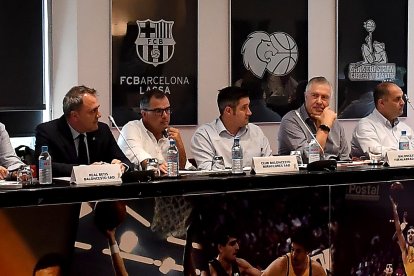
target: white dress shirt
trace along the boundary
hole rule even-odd
[[[366,117],[361,119],[360,120],[354,130],[351,142],[351,154],[353,157],[368,156],[368,150],[369,146],[382,145],[382,155],[385,156],[386,152],[392,150],[399,150],[398,142],[401,135],[401,131],[405,131],[408,137],[412,142],[413,133],[412,129],[405,123],[396,119],[393,125],[375,108],[372,113]],[[411,150],[413,147],[411,141]]]
[[[163,137],[157,141],[153,133],[146,129],[142,121],[143,120],[133,120],[124,125],[121,132],[131,147],[130,149],[125,141],[121,135],[118,138],[117,142],[119,146],[129,160],[133,163],[139,165],[144,160],[150,158],[157,158],[160,164],[166,162],[166,153],[169,146],[169,139]],[[191,164],[187,160],[185,168],[187,169],[191,167]],[[131,149],[134,151],[132,153]]]
[[[90,161],[89,154],[89,150],[87,137],[87,133],[80,133],[75,130],[68,124],[69,127],[72,134],[72,135],[74,142],[76,150],[77,156],[79,153],[79,135],[82,134],[84,135],[84,140],[86,147],[87,154],[88,160],[88,164]]]

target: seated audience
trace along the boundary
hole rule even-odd
[[[83,86],[75,86],[68,91],[63,100],[63,109],[64,115],[57,119],[45,123],[39,124],[36,128],[36,136],[35,157],[40,155],[42,146],[47,146],[52,159],[52,173],[54,177],[65,176],[70,176],[72,171],[73,166],[82,164],[105,163],[119,164],[122,171],[132,168],[132,164],[119,148],[113,135],[107,124],[97,121],[101,116],[99,109],[100,105],[97,98],[97,93],[95,89],[90,88]]]
[[[0,180],[12,177],[8,174],[12,171],[16,171],[20,166],[24,164],[16,154],[14,149],[11,144],[9,136],[4,124],[0,123],[0,140],[1,138],[0,145]]]
[[[399,86],[391,82],[384,82],[377,85],[374,91],[374,96],[375,108],[370,115],[361,119],[356,126],[353,133],[351,143],[351,156],[358,158],[362,156],[368,156],[368,147],[382,145],[383,157],[388,150],[398,150],[398,143],[401,135],[401,131],[405,130],[407,135],[411,140],[413,133],[412,129],[406,124],[398,119],[403,113],[405,102],[403,92]]]
[[[212,161],[214,156],[222,156],[226,167],[231,167],[232,162],[231,150],[235,136],[240,137],[240,141],[243,151],[243,166],[251,166],[252,157],[270,156],[272,152],[267,138],[259,127],[249,122],[249,118],[252,114],[249,107],[250,102],[249,98],[248,91],[242,88],[231,86],[220,90],[217,99],[218,106],[220,113],[220,117],[209,123],[203,125],[198,128],[192,137],[191,146],[192,155],[196,161],[198,168],[207,170],[211,169]]]
[[[179,165],[180,169],[188,168],[192,165],[187,161],[185,149],[179,130],[176,128],[169,126],[170,121],[171,109],[170,103],[168,98],[164,92],[155,89],[145,92],[140,101],[140,106],[142,119],[128,122],[122,129],[123,136],[118,136],[118,144],[130,161],[138,165],[145,169],[149,158],[157,158],[159,162],[159,168],[162,173],[167,173],[166,153],[169,146],[169,139],[174,139],[179,153]]]
[[[332,85],[323,77],[315,77],[310,79],[306,87],[305,94],[305,103],[298,109],[290,111],[283,117],[280,126],[278,135],[279,147],[279,155],[289,155],[291,151],[302,151],[302,156],[307,157],[306,148],[312,138],[311,131],[323,149],[323,154],[326,159],[331,158],[342,160],[349,159],[349,149],[343,128],[336,119],[337,115],[329,106],[332,93]]]

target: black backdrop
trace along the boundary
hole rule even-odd
[[[172,110],[171,125],[197,125],[197,47],[198,5],[197,1],[189,0],[180,1],[176,0],[170,1],[155,0],[145,1],[145,8],[142,1],[128,0],[123,4],[118,1],[112,1],[112,26],[125,24],[125,33],[121,34],[112,33],[112,113],[117,124],[122,126],[130,120],[139,119],[139,101],[143,93],[147,90],[155,87],[166,92],[170,101]],[[156,55],[153,50],[161,52],[158,63],[150,58]],[[165,23],[172,23],[171,31],[165,32]],[[137,48],[137,38],[140,33],[141,44]],[[169,56],[169,60],[162,60],[165,55]],[[143,49],[148,51],[147,55],[142,53]],[[137,21],[141,22],[140,28]],[[174,40],[174,45],[169,44]],[[149,37],[155,38],[150,41]],[[160,26],[164,29],[160,31]]]
[[[384,44],[386,54],[388,59],[387,64],[393,63],[397,69],[395,83],[400,86],[405,94],[407,91],[407,50],[408,44],[407,40],[408,20],[408,4],[407,0],[386,1],[387,0],[338,0],[338,27],[337,31],[338,39],[338,117],[342,119],[350,119],[361,118],[369,114],[374,107],[373,96],[368,97],[373,90],[378,81],[349,81],[345,73],[347,65],[358,63],[363,61],[362,48],[364,44],[368,44],[365,38],[370,34],[364,27],[364,23],[372,19],[375,23],[375,28],[372,34],[372,43],[376,41]],[[403,115],[406,116],[406,107]]]
[[[7,129],[11,136],[32,136],[34,131],[34,126],[42,121],[42,112],[45,108],[43,92],[43,0],[25,0],[23,1],[3,1],[0,11],[0,35],[2,38],[0,45],[0,60],[1,64],[0,75],[1,90],[0,105],[0,121],[5,124]]]
[[[299,83],[307,81],[308,75],[308,1],[304,0],[264,0],[260,1],[238,0],[231,0],[231,83],[237,85],[243,85],[243,82],[247,80],[251,103],[259,98],[264,99],[267,107],[282,116],[290,110],[298,108],[303,102],[302,96],[297,96],[296,88]],[[253,75],[244,65],[243,60],[242,48],[249,35],[254,32],[264,32],[270,35],[281,32],[290,35],[296,43],[298,55],[295,67],[292,71],[282,76],[273,74],[266,70],[261,78]],[[269,116],[259,116],[264,114],[265,105],[253,110],[251,106],[253,114],[249,121],[256,122],[277,122],[277,120],[269,120]],[[291,90],[289,96],[273,95],[285,93],[271,93],[279,89],[279,91],[283,90],[282,85],[276,88],[275,80],[280,78],[282,83],[286,80],[287,84],[282,84],[287,95],[287,90]],[[298,95],[304,95],[301,90]]]

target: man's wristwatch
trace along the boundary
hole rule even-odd
[[[318,127],[322,130],[325,131],[330,132],[330,127],[326,126],[328,125],[322,124]]]

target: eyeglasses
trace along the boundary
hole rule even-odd
[[[149,109],[145,109],[143,110],[149,112],[153,112],[158,116],[162,116],[164,112],[168,115],[172,112],[170,107],[168,107],[163,109],[161,108]]]

